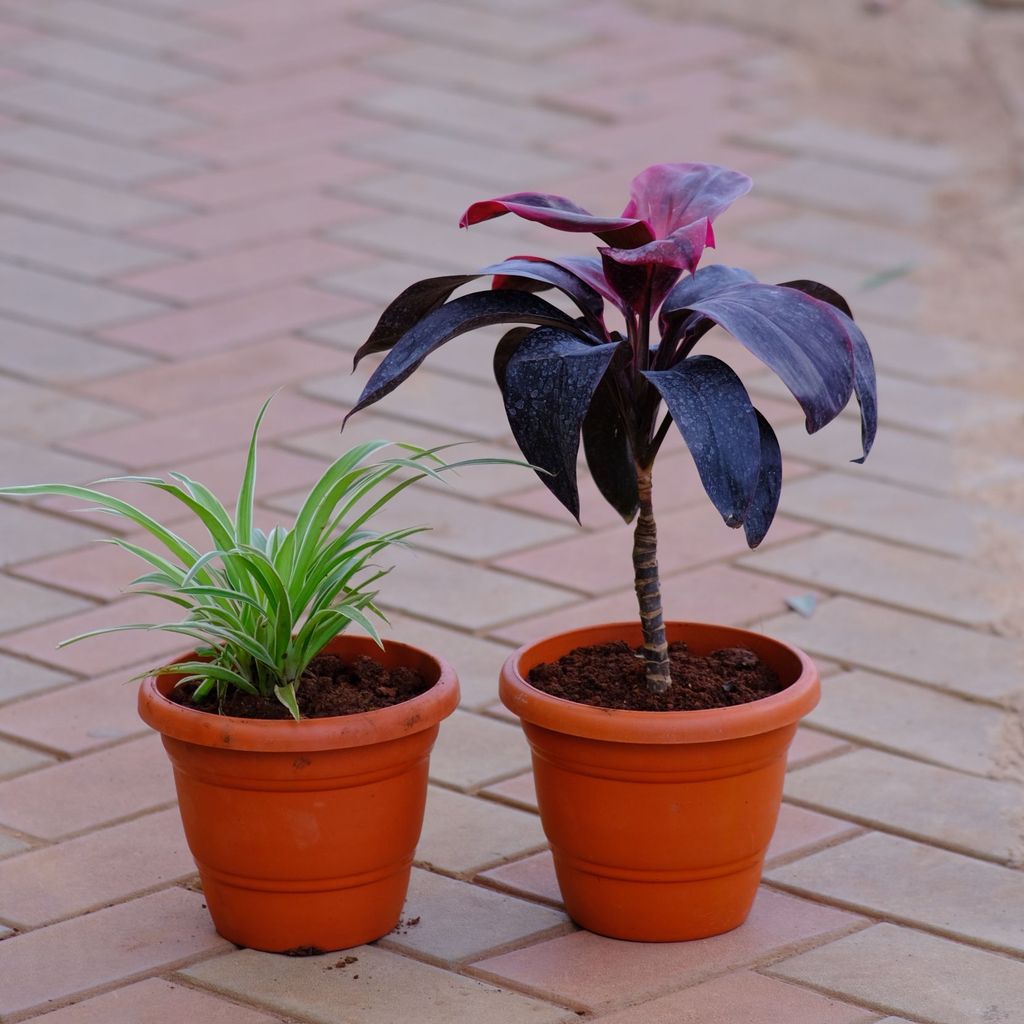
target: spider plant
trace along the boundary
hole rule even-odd
[[[428,528],[415,526],[378,533],[368,527],[375,514],[414,482],[462,467],[512,460],[477,459],[446,463],[437,454],[449,445],[429,450],[406,444],[395,445],[402,453],[373,462],[373,457],[392,442],[372,441],[357,445],[334,461],[311,488],[290,528],[276,526],[265,533],[254,525],[257,437],[269,400],[261,409],[253,430],[234,516],[206,486],[180,472],[169,472],[170,481],[148,476],[122,476],[103,479],[97,484],[133,483],[169,494],[203,524],[213,545],[204,553],[131,503],[92,487],[49,484],[0,488],[0,495],[25,496],[57,495],[84,500],[147,531],[161,546],[156,551],[114,536],[106,541],[140,558],[149,570],[131,582],[135,593],[160,597],[185,613],[176,621],[125,624],[90,631],[61,642],[62,647],[96,635],[131,630],[156,630],[184,635],[197,643],[194,658],[155,668],[154,674],[183,674],[182,683],[197,683],[192,699],[196,703],[215,695],[220,705],[232,687],[282,703],[296,720],[300,715],[296,692],[306,668],[329,640],[354,623],[381,644],[372,616],[383,619],[374,585],[391,570],[376,566],[374,556]]]

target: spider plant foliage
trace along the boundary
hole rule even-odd
[[[196,658],[154,669],[157,674],[183,674],[183,682],[198,683],[193,699],[197,703],[213,691],[221,702],[231,687],[280,701],[296,720],[300,717],[296,694],[304,670],[330,639],[354,624],[381,644],[372,616],[384,618],[377,606],[375,584],[391,570],[375,566],[374,557],[427,528],[418,526],[378,533],[369,527],[375,514],[415,481],[467,466],[508,460],[478,459],[447,463],[438,454],[442,448],[428,450],[400,443],[398,455],[374,461],[374,456],[392,442],[374,441],[357,445],[333,462],[311,489],[290,528],[277,526],[265,533],[254,525],[257,436],[268,402],[260,411],[251,438],[234,516],[206,486],[180,473],[169,473],[170,480],[133,476],[108,478],[99,484],[131,482],[161,491],[178,500],[207,530],[212,547],[203,552],[129,502],[94,488],[53,484],[0,488],[0,495],[59,495],[83,500],[148,532],[160,545],[156,551],[116,537],[106,540],[138,557],[149,570],[131,582],[136,591],[165,599],[181,617],[175,621],[127,624],[93,631],[63,641],[61,647],[100,634],[129,630],[159,630],[183,635],[196,642]]]
[[[650,477],[656,455],[673,423],[689,448],[707,495],[729,527],[743,527],[750,547],[760,544],[771,524],[781,495],[781,454],[772,426],[754,407],[740,377],[714,350],[694,351],[717,324],[778,375],[802,407],[811,433],[836,418],[854,395],[861,406],[862,461],[872,446],[876,427],[875,374],[870,350],[844,299],[828,287],[806,279],[766,285],[741,268],[716,264],[697,269],[705,248],[715,244],[713,221],[752,187],[746,175],[713,164],[683,163],[650,166],[632,181],[629,202],[619,217],[596,216],[563,196],[520,192],[472,204],[460,220],[464,228],[508,213],[565,232],[591,232],[604,242],[595,255],[554,259],[518,255],[471,274],[431,278],[411,285],[392,302],[356,356],[356,363],[370,353],[387,352],[371,376],[353,412],[374,404],[399,386],[432,351],[463,333],[494,324],[515,325],[496,346],[494,366],[511,429],[523,453],[558,500],[578,519],[577,459],[581,438],[590,472],[603,497],[629,522],[637,518],[634,564],[652,690],[668,687],[667,650],[662,629]],[[562,293],[575,308],[569,313],[536,294],[553,288]],[[491,289],[452,297],[461,286],[489,276]],[[606,305],[613,307],[624,329],[614,329],[605,322]]]

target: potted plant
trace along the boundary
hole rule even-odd
[[[508,213],[563,231],[595,233],[604,243],[596,255],[548,259],[518,255],[474,274],[427,279],[409,287],[389,306],[355,359],[386,350],[352,413],[373,404],[397,387],[435,348],[476,327],[513,323],[496,347],[494,367],[511,428],[524,455],[556,498],[578,519],[576,468],[580,439],[596,486],[628,524],[635,520],[633,557],[639,619],[550,636],[511,655],[501,673],[500,698],[520,718],[532,748],[539,806],[567,909],[578,924],[606,935],[638,940],[678,940],[714,935],[740,925],[750,911],[780,804],[786,750],[800,720],[819,699],[818,673],[804,653],[767,637],[734,628],[663,620],[652,494],[652,464],[672,424],[682,433],[708,496],[729,527],[742,527],[751,548],[762,541],[776,512],[781,488],[781,457],[776,435],[727,361],[693,349],[718,324],[781,377],[802,407],[811,433],[829,423],[855,394],[861,407],[863,459],[871,448],[876,426],[875,375],[869,348],[841,295],[813,281],[761,284],[747,270],[715,264],[697,270],[703,250],[714,243],[712,221],[752,186],[747,176],[712,164],[665,164],[649,167],[632,181],[630,200],[620,217],[598,217],[563,197],[522,192],[472,204],[460,221],[464,227]],[[493,276],[492,289],[451,298],[456,289],[482,276]],[[576,307],[571,314],[535,294],[553,287]],[[606,323],[606,302],[618,312],[618,330]]]
[[[204,485],[179,473],[160,478],[122,477],[100,483],[131,481],[172,495],[209,532],[212,548],[203,552],[132,504],[103,491],[78,486],[44,485],[0,488],[2,495],[58,495],[82,499],[148,532],[163,549],[160,553],[118,537],[107,541],[139,557],[149,570],[132,584],[171,603],[180,617],[166,623],[118,625],[69,639],[65,645],[101,633],[140,629],[168,631],[195,640],[195,650],[145,676],[140,686],[140,716],[161,734],[173,767],[185,835],[197,864],[210,914],[220,935],[240,945],[276,952],[309,953],[353,946],[386,935],[399,921],[423,819],[429,757],[441,720],[453,712],[460,693],[455,673],[445,660],[406,644],[380,640],[372,616],[380,616],[374,584],[387,573],[372,560],[423,528],[373,532],[373,515],[417,479],[488,460],[444,463],[435,451],[401,445],[398,456],[373,461],[387,441],[360,444],[334,461],[310,490],[291,527],[262,531],[253,523],[258,434],[265,404],[252,434],[234,516]],[[344,635],[353,623],[366,635]]]

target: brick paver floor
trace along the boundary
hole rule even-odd
[[[630,175],[654,160],[718,160],[752,173],[757,190],[720,221],[717,259],[749,265],[769,280],[816,276],[845,290],[876,348],[883,424],[874,456],[857,468],[854,418],[808,440],[797,409],[767,372],[743,363],[790,456],[780,518],[763,551],[749,554],[716,519],[680,443],[666,449],[657,477],[669,616],[741,623],[798,642],[822,660],[825,697],[796,740],[782,816],[754,913],[743,929],[697,944],[623,944],[576,930],[562,911],[535,806],[527,745],[496,699],[496,670],[510,646],[556,628],[634,615],[626,532],[585,481],[583,530],[567,519],[536,480],[511,467],[487,468],[388,511],[437,526],[402,557],[386,591],[397,634],[447,655],[463,675],[463,707],[442,731],[408,912],[421,923],[355,952],[356,965],[236,951],[212,931],[179,826],[164,754],[136,717],[128,677],[176,647],[163,636],[131,635],[57,652],[55,641],[86,628],[145,615],[147,598],[122,595],[126,558],[93,542],[103,524],[64,503],[0,504],[0,1020],[114,1024],[322,1022],[326,1024],[543,1024],[587,1018],[615,1024],[1020,1024],[1024,1019],[1024,734],[1019,711],[1024,657],[1018,583],[1024,470],[1019,274],[996,296],[964,256],[975,244],[999,281],[999,246],[1020,236],[1022,202],[1010,152],[1024,140],[1023,13],[970,13],[969,4],[923,4],[898,94],[873,87],[871,66],[842,69],[842,36],[861,60],[865,41],[908,29],[901,4],[805,4],[780,43],[757,2],[697,3],[633,5],[621,0],[0,0],[0,481],[10,483],[180,468],[223,490],[236,487],[249,424],[263,398],[284,385],[264,427],[263,520],[292,512],[298,495],[343,444],[336,427],[366,377],[347,370],[384,301],[414,279],[567,244],[510,219],[460,233],[455,220],[468,201],[511,189],[544,188],[617,213]],[[351,425],[350,439],[475,440],[480,453],[513,451],[490,370],[489,340],[452,344],[400,391]],[[973,98],[979,117],[944,118],[930,94]],[[977,56],[950,28],[979,35],[991,66],[971,78]],[[819,5],[850,30],[813,32]],[[878,78],[895,73],[889,43],[879,48]],[[1017,212],[1001,225],[996,198]]]

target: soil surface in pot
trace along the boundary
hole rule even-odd
[[[296,689],[299,709],[303,718],[322,718],[366,712],[401,703],[425,692],[430,686],[418,672],[407,667],[386,668],[371,658],[361,656],[350,662],[331,654],[320,654],[312,660]],[[236,717],[260,719],[291,719],[289,712],[276,698],[269,699],[232,689],[221,704],[213,694],[198,704],[191,702],[195,684],[175,688],[168,696],[174,703],[212,713],[220,713]]]
[[[664,694],[650,693],[646,686],[642,647],[631,648],[624,640],[610,643],[576,648],[555,662],[544,663],[531,669],[528,680],[534,687],[553,696],[592,706],[624,710],[657,711],[698,710],[734,706],[767,697],[784,689],[775,672],[753,652],[743,648],[722,649],[703,656],[693,655],[684,642],[671,643],[669,649],[673,686]]]

